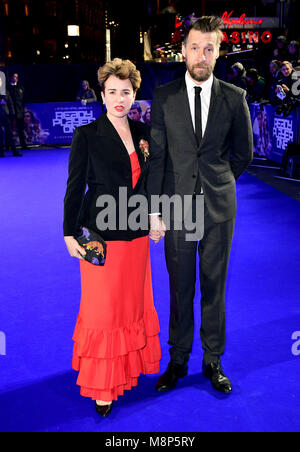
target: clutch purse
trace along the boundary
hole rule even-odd
[[[84,248],[86,252],[86,256],[83,256],[85,260],[95,265],[102,266],[105,264],[106,256],[106,252],[107,246],[105,242],[101,236],[88,228],[83,226],[81,229],[81,233],[76,239],[80,245]]]

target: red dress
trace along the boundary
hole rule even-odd
[[[93,265],[86,261],[80,261],[81,275],[81,304],[73,337],[74,343],[72,368],[79,372],[77,383],[81,388],[81,395],[95,400],[112,401],[124,394],[124,390],[128,390],[137,385],[139,374],[158,374],[161,355],[159,336],[159,322],[153,301],[149,245],[149,236],[130,241],[107,241],[107,257],[104,267]],[[130,157],[132,172],[132,182],[134,187],[140,175],[140,168],[137,156],[135,152]]]

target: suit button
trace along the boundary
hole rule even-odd
[[[198,151],[197,156],[200,157],[201,155],[200,151],[199,153]]]
[[[194,178],[198,177],[196,175],[192,175],[192,178],[196,179]]]

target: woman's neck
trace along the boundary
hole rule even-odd
[[[108,118],[116,128],[122,128],[120,129],[128,128],[128,119],[127,115],[123,117],[119,118],[112,115],[108,113],[107,112],[107,116]]]

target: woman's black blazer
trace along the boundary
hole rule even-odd
[[[141,169],[141,174],[134,190],[132,186],[132,175],[130,157],[119,135],[105,113],[97,120],[87,125],[76,128],[73,137],[69,158],[69,173],[64,201],[64,236],[77,236],[80,226],[85,226],[98,233],[106,240],[120,240],[129,241],[139,237],[148,235],[149,231],[147,214],[147,227],[134,231],[128,229],[124,230],[124,224],[120,229],[119,216],[119,187],[126,187],[128,198],[134,195],[146,195],[145,183],[148,170],[148,160],[144,156],[140,148],[140,139],[150,142],[148,125],[128,119],[133,140]],[[101,195],[111,195],[116,200],[116,225],[106,230],[99,230],[96,221],[97,215],[108,206],[96,207],[96,200]],[[128,216],[136,207],[128,208]]]

